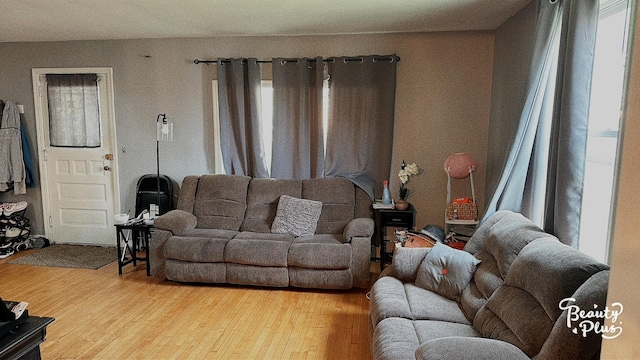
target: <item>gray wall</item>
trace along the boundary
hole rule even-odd
[[[36,148],[36,133],[31,75],[31,68],[62,67],[112,67],[114,74],[115,98],[122,210],[134,209],[136,181],[142,174],[155,173],[155,123],[157,114],[164,113],[174,122],[174,143],[160,143],[161,171],[180,183],[185,175],[213,173],[213,164],[211,80],[215,79],[215,66],[193,64],[194,59],[214,59],[218,57],[300,57],[381,54],[398,54],[401,58],[397,72],[396,119],[392,170],[390,176],[391,188],[395,190],[398,185],[397,173],[402,159],[416,163],[425,170],[425,175],[413,178],[409,186],[415,193],[410,199],[418,211],[418,225],[422,227],[429,223],[442,224],[446,193],[446,177],[442,169],[443,160],[453,152],[468,151],[480,162],[485,162],[490,102],[493,48],[493,34],[488,32],[290,37],[242,37],[22,43],[0,43],[2,62],[0,69],[0,98],[25,105],[24,121],[34,152]],[[10,194],[0,194],[0,202],[27,200],[30,205],[27,215],[32,221],[34,234],[44,234],[40,188],[29,189],[26,196],[16,197]],[[484,193],[484,170],[480,169],[475,180],[481,203]]]
[[[511,143],[510,141],[515,135],[526,96],[526,85],[533,44],[533,35],[535,31],[536,3],[532,2],[496,30],[495,37],[491,110],[487,151],[486,191],[485,197],[488,202],[498,183],[502,169],[506,160]]]

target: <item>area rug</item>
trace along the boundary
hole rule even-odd
[[[34,249],[31,253],[8,262],[12,264],[39,266],[73,268],[98,269],[112,262],[117,260],[117,249],[114,247],[89,246],[78,245],[56,244],[40,249]]]

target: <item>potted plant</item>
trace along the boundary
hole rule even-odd
[[[399,201],[396,202],[396,209],[401,210],[405,210],[410,207],[407,201],[410,195],[414,192],[406,186],[408,184],[412,176],[416,176],[421,174],[422,170],[415,164],[417,163],[407,164],[403,159],[401,166],[398,176],[400,180],[399,191],[398,193],[399,197]]]

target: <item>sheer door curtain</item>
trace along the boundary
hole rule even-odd
[[[46,74],[49,118],[50,145],[61,147],[101,147],[99,97],[98,90],[98,74]]]

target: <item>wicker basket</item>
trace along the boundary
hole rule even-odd
[[[450,220],[477,220],[478,216],[477,204],[475,202],[467,203],[456,203],[450,202],[447,206],[447,218]]]
[[[478,219],[478,212],[475,194],[475,190],[473,176],[473,169],[469,168],[469,173],[472,196],[471,202],[462,202],[452,201],[451,190],[451,177],[447,168],[446,171],[448,179],[447,186],[447,209],[446,216],[448,220],[463,220],[474,221]]]

